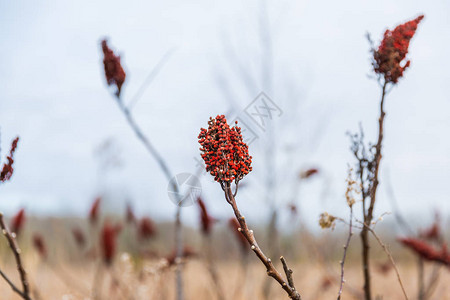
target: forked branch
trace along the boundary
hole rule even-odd
[[[267,270],[267,275],[275,279],[287,293],[291,299],[297,300],[301,300],[301,296],[295,287],[292,275],[293,271],[288,268],[285,258],[282,256],[280,259],[283,265],[287,280],[284,279],[279,271],[275,267],[270,258],[265,255],[259,246],[254,236],[253,231],[249,229],[246,223],[245,217],[241,215],[236,203],[234,196],[229,183],[223,183],[223,187],[225,192],[225,196],[227,201],[232,207],[235,215],[240,225],[239,231],[241,232],[250,245],[252,250],[265,266]]]

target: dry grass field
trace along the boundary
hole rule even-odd
[[[28,274],[34,300],[57,299],[164,299],[175,299],[175,266],[167,266],[166,259],[170,256],[173,231],[173,225],[168,223],[157,223],[158,234],[145,242],[135,243],[135,231],[127,225],[122,229],[117,250],[112,264],[108,267],[98,254],[99,244],[96,230],[91,231],[85,219],[39,219],[29,218],[18,240],[22,248],[24,264]],[[340,227],[333,231],[320,231],[314,234],[305,228],[280,238],[280,251],[285,255],[293,270],[296,286],[302,293],[302,299],[336,299],[340,280],[340,270],[339,261],[342,255],[342,244],[346,237],[344,229]],[[238,241],[229,228],[219,224],[212,234],[212,253],[224,299],[240,300],[249,299],[286,299],[285,293],[266,274],[263,266],[249,250],[247,256],[242,256]],[[216,288],[209,271],[205,253],[206,245],[201,233],[194,228],[184,227],[184,234],[194,254],[183,261],[185,294],[187,300],[218,299]],[[382,249],[373,241],[372,267],[374,294],[383,299],[404,299],[395,273]],[[418,272],[416,258],[410,251],[402,247],[386,229],[392,225],[388,222],[380,225],[379,232],[385,242],[389,245],[410,299],[417,299]],[[363,299],[362,288],[363,283],[360,259],[359,236],[353,236],[345,268],[345,281],[343,299]],[[431,263],[425,263],[425,283],[430,282],[433,272],[438,272],[439,276],[431,299],[450,300],[450,272],[448,268]],[[13,258],[6,244],[1,242],[0,254],[2,270],[20,287],[20,282]],[[47,258],[41,257],[31,241],[36,227],[44,236]],[[78,247],[70,229],[80,224],[85,225],[80,227],[86,235],[86,245]],[[0,300],[20,299],[4,281],[0,280]],[[255,231],[261,238],[261,247],[268,248],[270,243],[263,227],[256,226]],[[264,298],[263,287],[268,281],[271,285],[270,294]],[[281,265],[277,260],[276,267],[281,269]]]
[[[92,299],[92,285],[97,269],[96,264],[87,264],[82,266],[68,265],[62,265],[50,267],[35,260],[28,260],[32,288],[36,299]],[[174,299],[173,287],[174,283],[173,272],[169,270],[159,274],[151,274],[134,270],[130,263],[122,257],[112,269],[102,271],[103,284],[102,299]],[[219,263],[218,268],[226,299],[240,300],[253,299],[264,299],[262,292],[262,286],[266,279],[263,267],[256,262],[252,263],[244,274],[241,266],[235,261]],[[338,289],[338,281],[331,278],[329,274],[317,265],[305,263],[294,265],[297,285],[302,292],[303,299],[335,299]],[[211,279],[204,264],[197,259],[186,263],[185,280],[186,298],[202,300],[211,299],[217,299]],[[398,285],[395,273],[391,271],[386,274],[374,273],[374,287],[379,299],[404,299]],[[362,292],[361,287],[362,283],[361,272],[359,265],[353,264],[346,267],[346,276],[348,284],[344,289],[343,299],[362,299],[354,291]],[[414,264],[398,264],[406,288],[411,299],[415,299],[417,276],[417,272]],[[443,300],[450,299],[450,271],[442,269],[438,286],[431,299]],[[2,280],[0,284],[1,300],[7,300],[19,299]],[[266,299],[286,299],[285,293],[273,284],[270,296]],[[146,268],[150,269],[159,263],[155,262],[146,263]],[[11,267],[10,274],[14,273]]]

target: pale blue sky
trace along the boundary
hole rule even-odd
[[[257,17],[261,10],[257,1],[125,1],[4,1],[0,2],[0,115],[2,158],[15,134],[21,137],[13,180],[0,188],[0,208],[8,214],[23,206],[31,213],[43,215],[64,214],[84,214],[97,193],[108,189],[109,210],[118,210],[129,197],[140,213],[163,219],[171,219],[175,210],[167,195],[165,178],[132,133],[106,89],[101,67],[99,40],[108,35],[112,47],[120,53],[128,76],[124,91],[125,100],[131,98],[152,68],[168,50],[174,49],[172,56],[134,109],[136,119],[169,163],[174,173],[193,172],[198,151],[197,137],[200,127],[205,126],[209,116],[228,112],[229,105],[225,98],[231,97],[244,108],[260,91],[266,91],[285,113],[279,119],[279,142],[294,147],[295,167],[320,166],[323,175],[300,188],[301,208],[305,218],[312,224],[323,210],[338,214],[346,214],[344,201],[346,165],[353,162],[345,132],[358,130],[361,121],[370,140],[375,139],[378,111],[379,87],[367,75],[371,73],[366,32],[378,43],[385,29],[424,13],[425,18],[410,46],[411,67],[387,100],[386,135],[382,176],[388,172],[400,205],[412,221],[429,217],[436,208],[448,217],[450,210],[450,60],[450,5],[448,1],[268,1],[268,12],[273,49],[272,87],[266,87],[260,77],[262,49],[260,45]],[[250,184],[240,195],[242,210],[252,220],[268,216],[267,204],[262,201],[260,175],[267,171],[261,158],[265,134],[261,132],[261,139],[249,147],[255,158],[254,172],[249,177]],[[124,166],[99,181],[94,148],[111,136],[119,147]],[[205,197],[214,214],[225,217],[231,213],[222,197],[220,187],[206,177],[202,181]],[[244,70],[256,78],[252,89],[247,89],[234,71],[228,47],[231,43]],[[382,182],[377,213],[391,210]],[[192,223],[196,217],[196,208],[185,208],[184,218]],[[228,83],[228,95],[217,84],[218,77]],[[286,161],[284,151],[277,151],[277,162]],[[287,187],[280,184],[278,195],[285,195]],[[278,166],[276,175],[282,177],[283,167]],[[292,102],[300,103],[296,110],[291,109]]]

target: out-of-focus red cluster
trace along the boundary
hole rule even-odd
[[[102,50],[104,55],[104,59],[103,59],[105,75],[108,85],[112,85],[115,84],[117,88],[117,96],[120,97],[121,89],[126,77],[126,74],[121,64],[120,60],[120,56],[115,55],[113,51],[109,47],[106,40],[101,41]]]
[[[300,178],[303,179],[307,179],[319,173],[319,170],[316,168],[311,168],[306,170],[305,170],[300,173]]]
[[[374,70],[377,74],[381,74],[384,78],[386,83],[397,83],[399,78],[403,76],[403,72],[410,66],[410,60],[404,61],[408,51],[409,44],[416,31],[418,25],[425,16],[421,15],[419,17],[398,26],[393,30],[386,30],[382,41],[378,49],[373,51],[374,58],[373,67],[374,65]]]
[[[18,142],[20,137],[16,137],[13,141],[11,145],[10,151],[8,156],[6,157],[7,161],[8,162],[4,163],[2,169],[0,173],[0,182],[4,182],[9,180],[11,177],[13,173],[14,153],[17,147]]]
[[[200,150],[202,153],[201,155],[206,165],[206,169],[214,178],[217,182],[231,182],[234,180],[239,181],[252,170],[251,164],[252,158],[248,152],[248,146],[243,141],[240,127],[234,126],[230,128],[224,115],[218,115],[215,119],[211,118],[208,123],[208,129],[201,128],[201,131],[198,137],[201,146]]]
[[[41,257],[45,259],[47,258],[47,250],[46,245],[44,241],[44,239],[42,235],[38,233],[35,233],[33,236],[33,245]]]
[[[230,228],[233,232],[240,246],[242,251],[247,251],[247,247],[248,247],[247,241],[243,234],[239,231],[240,225],[236,218],[230,218],[228,223]]]
[[[436,223],[435,222],[432,226],[426,229],[420,233],[420,236],[423,238],[432,240],[434,239],[438,239],[440,235],[440,228],[438,224]]]
[[[376,270],[380,273],[385,275],[386,274],[390,272],[390,271],[393,267],[392,263],[388,260],[388,261],[382,263],[378,263],[376,266]]]
[[[332,278],[329,276],[324,276],[322,279],[321,285],[320,285],[322,290],[326,291],[327,290],[332,286],[333,282],[333,278]]]
[[[424,241],[416,238],[399,238],[398,240],[405,246],[412,250],[418,255],[424,259],[427,260],[441,263],[445,265],[450,266],[450,255],[445,244],[442,244],[441,250],[438,250]]]
[[[200,213],[200,217],[201,229],[203,233],[203,234],[208,235],[210,234],[212,227],[213,224],[215,220],[214,218],[210,216],[208,212],[205,204],[201,198],[199,197],[197,201],[199,207]]]
[[[25,222],[25,211],[22,207],[14,216],[11,221],[10,228],[11,226],[11,231],[17,235],[19,235],[23,226]]]
[[[434,223],[428,228],[425,229],[419,232],[419,237],[430,241],[435,241],[439,242],[442,238],[440,224],[439,226],[440,220],[439,216],[440,215],[436,214]]]
[[[117,231],[116,227],[112,225],[109,221],[105,221],[101,233],[100,242],[101,246],[102,254],[104,261],[107,265],[111,265],[111,264],[113,260],[116,249],[117,244],[116,246]]]
[[[91,224],[96,224],[99,216],[99,210],[101,199],[101,197],[97,197],[91,206],[89,213],[89,220]]]
[[[139,222],[137,226],[138,226],[138,235],[140,239],[148,239],[152,237],[156,234],[156,227],[153,221],[148,217],[143,217]]]

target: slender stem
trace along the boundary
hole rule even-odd
[[[372,234],[383,249],[387,255],[396,273],[398,281],[403,293],[405,300],[408,300],[408,297],[402,281],[398,270],[394,260],[388,248],[381,240],[374,230],[365,224],[362,225]]]
[[[441,265],[435,264],[432,271],[431,275],[428,280],[428,283],[425,290],[425,299],[430,299],[432,295],[436,289],[437,286],[439,281],[439,277],[440,273]]]
[[[424,262],[422,258],[420,256],[418,259],[418,300],[425,300],[425,292],[424,273]]]
[[[22,260],[20,255],[21,251],[17,244],[15,239],[10,232],[5,224],[2,213],[0,213],[0,226],[4,235],[5,236],[14,255],[16,262],[22,285],[22,292],[18,294],[25,300],[31,300],[30,293],[29,284],[27,278],[26,272],[23,266]],[[8,279],[7,281],[11,287],[13,287]],[[3,273],[2,277],[6,280],[6,279]],[[17,292],[16,289],[12,289]]]
[[[138,90],[129,102],[128,108],[130,111],[141,97],[144,92],[149,86],[159,73],[164,65],[166,64],[168,60],[174,52],[175,48],[172,48],[165,53],[163,57],[159,60],[157,64],[151,71],[145,80],[141,85]]]
[[[166,179],[170,181],[173,177],[170,171],[168,166],[165,161],[159,153],[154,147],[150,141],[145,135],[135,121],[129,109],[125,107],[121,99],[117,97],[117,102],[121,110],[125,116],[128,123],[135,133],[138,138],[144,145],[148,151],[154,158],[163,172],[166,177]],[[178,191],[178,187],[174,184],[175,191]]]
[[[152,144],[142,131],[135,121],[129,109],[125,106],[120,98],[116,98],[117,102],[121,110],[125,116],[128,123],[135,133],[138,138],[144,145],[147,150],[154,158],[170,183],[173,176],[166,162]],[[179,189],[176,183],[172,181],[172,188],[177,198],[177,206],[175,220],[175,238],[176,260],[181,259],[183,248],[182,230],[181,215],[181,198],[179,194]],[[182,265],[177,263],[176,270],[176,290],[177,300],[183,300],[184,298],[183,294],[182,271]]]
[[[284,257],[280,257],[281,262],[283,263],[287,279],[287,281],[283,279],[281,274],[274,266],[270,258],[267,257],[260,248],[254,236],[253,231],[249,229],[246,223],[244,216],[242,216],[238,208],[229,183],[223,184],[226,198],[227,202],[231,205],[235,215],[240,225],[239,231],[241,232],[248,242],[256,255],[265,266],[267,270],[267,275],[275,279],[287,293],[291,299],[296,300],[301,300],[301,297],[299,293],[295,288],[293,284],[292,274],[292,270],[288,269]]]
[[[353,233],[352,223],[353,217],[353,209],[351,205],[350,207],[350,212],[349,229],[349,233],[347,238],[346,243],[344,246],[344,250],[343,257],[340,263],[341,267],[340,286],[338,294],[337,300],[340,300],[342,295],[344,282],[345,282],[344,277],[344,268],[347,252]]]
[[[373,212],[376,199],[376,193],[379,181],[378,177],[380,164],[382,156],[381,152],[382,148],[384,121],[385,116],[384,107],[384,103],[386,92],[387,82],[384,82],[382,89],[382,94],[380,104],[380,112],[377,144],[375,146],[375,152],[372,178],[371,178],[369,194],[370,198],[370,204],[366,213],[364,206],[364,226],[361,232],[362,248],[363,271],[364,277],[364,286],[365,300],[371,300],[371,281],[369,259],[370,247],[368,235],[368,230],[373,217]],[[365,205],[365,199],[363,199],[363,205]]]
[[[182,258],[183,254],[183,238],[182,234],[181,213],[181,209],[182,207],[180,202],[176,207],[175,228],[175,242],[176,252],[175,261],[178,262]],[[176,277],[176,290],[177,300],[184,300],[183,289],[183,280],[182,276],[183,264],[177,262],[175,271]]]
[[[23,298],[26,299],[25,296],[19,288],[15,286],[13,282],[7,277],[7,275],[0,270],[0,276],[9,284],[13,291],[19,295]]]
[[[377,143],[375,147],[376,150],[374,159],[375,161],[373,174],[373,178],[371,183],[371,187],[369,192],[370,194],[370,205],[367,214],[369,224],[372,220],[373,216],[374,204],[375,206],[377,188],[379,183],[379,169],[382,156],[381,149],[382,151],[382,143],[384,135],[384,120],[385,116],[384,107],[384,102],[385,100],[387,83],[385,82],[382,89],[382,95],[380,103],[380,112],[378,134],[378,139]]]

